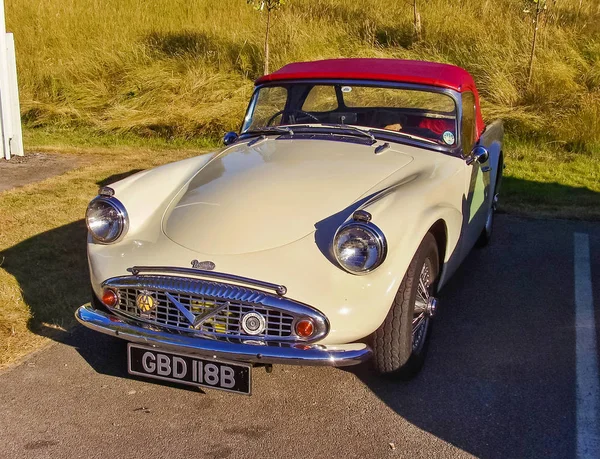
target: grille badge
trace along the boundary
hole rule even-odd
[[[150,294],[145,292],[142,292],[136,296],[136,304],[139,309],[142,313],[148,313],[156,307],[156,302],[154,298]]]
[[[211,271],[214,270],[216,266],[214,262],[210,261],[204,261],[192,260],[191,264],[193,269],[207,270]]]

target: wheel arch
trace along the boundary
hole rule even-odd
[[[498,193],[500,191],[503,177],[504,173],[504,154],[502,149],[501,148],[498,160],[496,177],[495,188],[495,193]]]
[[[434,223],[428,231],[430,233],[434,236],[438,247],[439,259],[440,272],[442,271],[444,264],[447,249],[448,241],[448,232],[447,228],[446,223],[443,219],[439,219]]]

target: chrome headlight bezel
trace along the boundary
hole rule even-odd
[[[118,199],[113,196],[99,195],[90,202],[86,210],[86,224],[89,233],[95,242],[102,244],[113,244],[123,239],[127,233],[129,226],[129,220],[127,212],[123,204]],[[93,231],[90,224],[90,210],[92,206],[99,203],[105,204],[114,210],[119,227],[118,232],[109,238],[100,236]]]
[[[336,260],[340,267],[350,274],[359,275],[365,275],[370,273],[377,269],[385,260],[387,255],[387,241],[381,229],[369,221],[358,221],[352,220],[342,225],[337,231],[333,240],[333,253]],[[341,257],[339,243],[342,236],[348,231],[353,229],[359,229],[370,236],[370,241],[374,244],[377,249],[377,256],[375,261],[372,265],[365,269],[353,268],[344,262]]]

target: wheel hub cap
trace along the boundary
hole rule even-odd
[[[433,317],[437,311],[438,301],[435,297],[429,297],[428,303],[425,312],[429,317]]]

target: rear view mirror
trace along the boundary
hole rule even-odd
[[[485,147],[481,146],[476,146],[472,150],[470,155],[465,158],[466,164],[469,165],[476,161],[482,164],[488,161],[489,157],[489,152]]]

